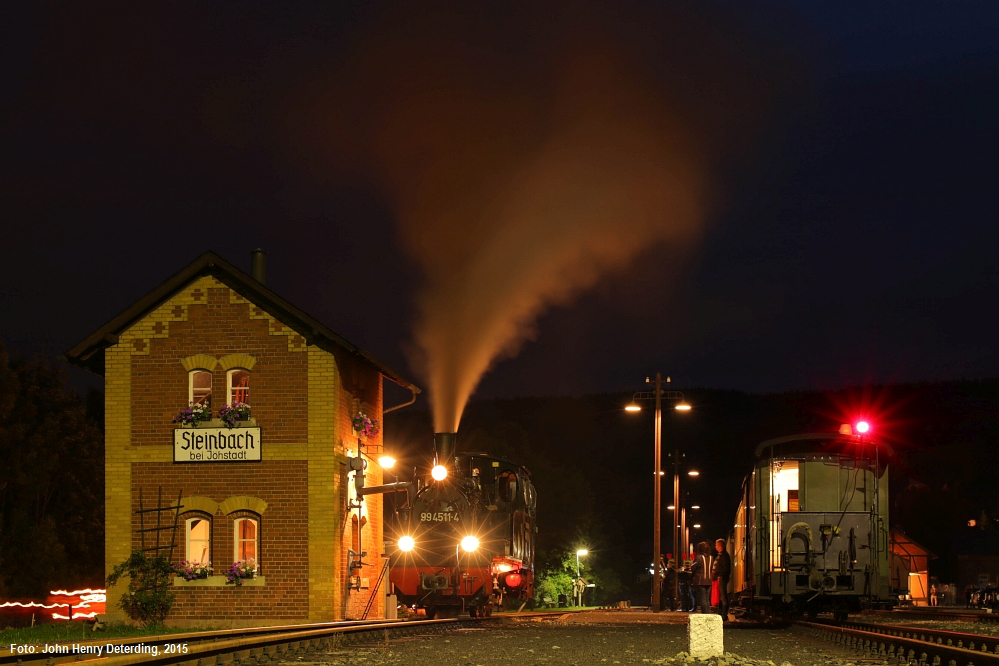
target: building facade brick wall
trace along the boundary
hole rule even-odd
[[[168,623],[234,626],[272,622],[325,621],[359,616],[374,594],[370,618],[382,617],[385,584],[373,590],[382,562],[381,496],[369,496],[362,511],[367,521],[362,533],[369,588],[356,591],[347,586],[347,556],[353,512],[346,511],[352,485],[346,474],[346,455],[357,455],[358,441],[350,420],[359,410],[381,420],[381,374],[375,367],[349,352],[318,348],[282,321],[211,276],[197,278],[128,327],[104,352],[106,395],[106,571],[127,558],[130,550],[140,546],[139,489],[146,509],[154,506],[160,488],[164,504],[176,502],[178,493],[195,500],[182,512],[175,536],[174,563],[185,559],[185,519],[211,513],[212,563],[218,575],[233,561],[233,521],[241,516],[259,519],[259,558],[263,586],[175,586],[176,602]],[[227,366],[251,365],[249,402],[256,425],[261,428],[261,462],[173,463],[173,418],[189,403],[188,365],[211,366],[213,412],[227,402]],[[117,602],[123,583],[108,593],[108,613],[114,620]],[[368,485],[382,482],[376,464],[369,465]],[[381,450],[381,435],[364,443],[372,455]],[[146,514],[146,527],[155,522],[155,514]],[[147,548],[156,536],[147,532]]]

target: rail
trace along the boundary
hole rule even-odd
[[[439,633],[485,622],[501,623],[505,620],[542,616],[555,617],[557,613],[500,613],[489,618],[470,618],[396,621],[392,620],[349,621],[182,633],[120,639],[91,639],[61,642],[67,649],[66,653],[41,652],[42,645],[33,645],[34,651],[12,652],[9,645],[0,649],[0,664],[16,664],[23,666],[44,664],[48,666],[85,660],[101,659],[101,666],[120,666],[170,664],[182,664],[215,663],[259,663],[276,659],[293,659],[318,651],[327,650],[357,641],[429,631]],[[89,651],[70,651],[73,645],[93,649],[103,647],[100,653]],[[113,652],[109,654],[107,646],[113,646]],[[122,654],[125,649],[136,652]]]
[[[873,657],[923,666],[946,664],[953,666],[970,666],[999,665],[999,638],[915,627],[853,623],[849,622],[841,626],[814,622],[796,622],[798,626],[806,627],[822,638],[867,654]]]

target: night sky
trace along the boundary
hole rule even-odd
[[[573,395],[642,389],[645,376],[660,369],[677,384],[759,391],[830,388],[862,383],[999,376],[999,316],[997,155],[999,151],[999,4],[989,1],[955,3],[773,2],[748,10],[743,3],[704,3],[674,21],[645,21],[655,4],[620,3],[606,29],[622,43],[654,26],[666,60],[648,65],[688,76],[683,100],[712,95],[700,136],[716,140],[703,232],[689,248],[656,243],[570,303],[548,310],[517,357],[499,362],[481,383],[475,396]],[[251,248],[269,251],[268,286],[420,384],[409,358],[420,267],[401,246],[394,202],[369,180],[321,156],[337,149],[322,128],[350,134],[350,93],[336,83],[355,75],[356,56],[384,26],[409,19],[390,5],[159,3],[79,5],[6,3],[0,23],[0,341],[21,353],[62,353],[209,248],[248,270]],[[503,3],[504,10],[481,10],[469,34],[516,61],[525,24],[536,20],[537,6]],[[737,62],[762,63],[746,86],[754,100],[752,123],[727,109],[743,107],[739,85],[715,86]],[[433,2],[424,9],[428,25],[449,15],[448,6]],[[392,68],[402,52],[388,49],[382,67]],[[540,22],[535,38],[543,43],[552,24]]]

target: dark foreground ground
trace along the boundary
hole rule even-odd
[[[658,615],[633,611],[629,612],[597,612],[530,620],[502,620],[493,626],[394,639],[384,642],[345,646],[324,655],[284,662],[290,664],[331,664],[375,666],[394,664],[413,666],[485,666],[493,664],[548,665],[674,664],[686,661],[680,653],[687,649],[687,620],[685,614]],[[787,662],[794,666],[856,663],[854,655],[830,643],[821,642],[796,628],[776,629],[737,625],[725,628],[725,658],[713,662],[732,666],[771,663],[778,666]]]

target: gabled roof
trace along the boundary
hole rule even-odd
[[[891,528],[890,533],[890,549],[898,555],[917,556],[925,556],[931,559],[937,559],[939,558],[928,549],[909,537],[899,528],[896,526]]]
[[[387,367],[369,353],[358,347],[210,250],[168,279],[67,352],[65,356],[68,361],[100,375],[104,375],[104,349],[117,343],[122,332],[199,277],[212,276],[242,296],[299,333],[308,342],[332,353],[334,346],[353,354],[375,368],[394,383],[418,393],[420,389],[411,382]]]

